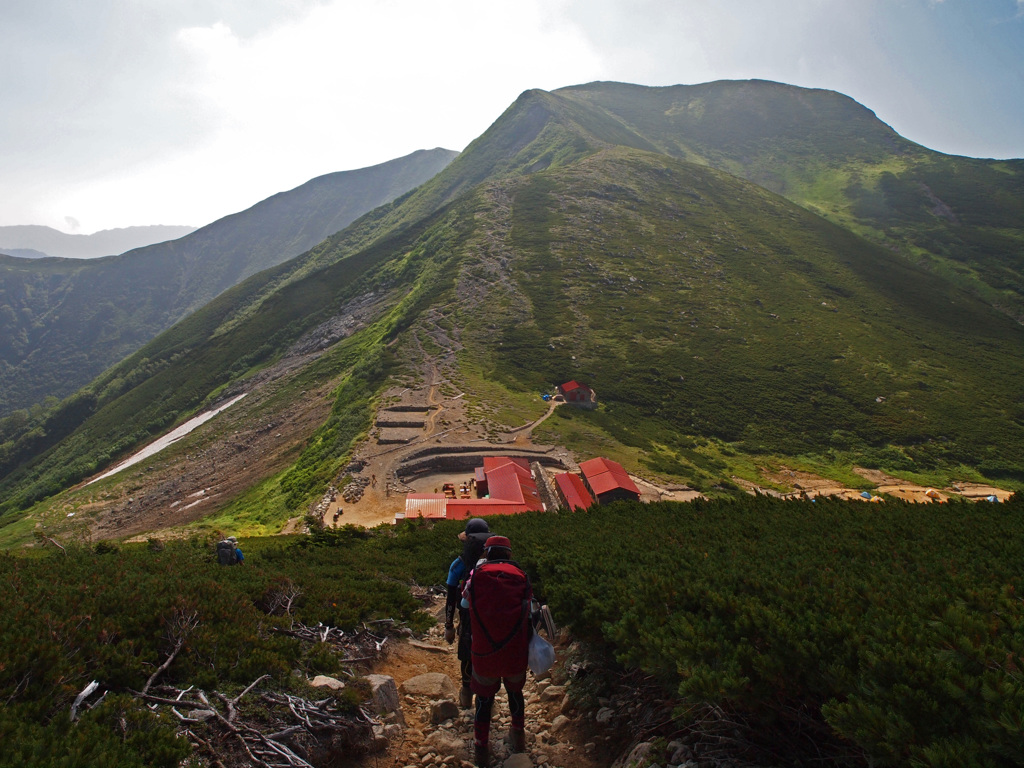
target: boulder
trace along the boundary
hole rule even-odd
[[[649,764],[648,756],[651,751],[653,746],[653,742],[641,742],[633,747],[629,753],[622,756],[617,760],[613,764],[612,768],[634,768]]]
[[[314,677],[310,684],[313,687],[325,687],[334,690],[339,690],[345,688],[345,683],[333,677],[323,675],[319,675]]]
[[[431,715],[430,719],[433,724],[439,724],[450,719],[457,719],[461,713],[458,704],[454,701],[450,699],[443,699],[432,703],[431,708]]]
[[[509,756],[502,765],[502,768],[533,768],[533,762],[529,755],[525,753],[517,753]]]
[[[403,694],[414,696],[423,696],[435,699],[453,698],[456,694],[456,689],[449,676],[442,673],[425,673],[409,679],[402,683],[399,689]]]
[[[570,719],[564,715],[557,715],[552,722],[550,728],[550,733],[557,734],[561,731],[570,723]]]
[[[377,712],[383,714],[394,713],[396,716],[395,720],[404,725],[405,721],[402,711],[397,688],[394,680],[391,676],[372,674],[363,678],[370,684],[373,704]]]
[[[565,694],[565,687],[560,685],[548,685],[540,694],[541,701],[560,701]]]

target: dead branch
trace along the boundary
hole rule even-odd
[[[169,638],[175,646],[172,651],[162,665],[152,674],[143,688],[141,693],[147,693],[159,675],[165,671],[173,662],[191,633],[199,625],[198,612],[193,612],[187,615],[182,610],[177,609],[168,631]]]
[[[99,688],[99,684],[97,681],[93,680],[77,695],[71,707],[70,714],[71,721],[74,722],[77,718],[77,710],[84,700]]]
[[[51,544],[61,550],[61,551],[66,558],[67,556],[66,548],[54,539],[45,535],[40,533],[39,538],[45,543]]]
[[[376,722],[364,709],[354,716],[341,713],[334,698],[312,701],[292,694],[268,691],[260,694],[261,705],[248,716],[243,699],[270,676],[264,674],[232,698],[220,692],[207,693],[197,689],[178,689],[168,686],[159,686],[159,693],[133,692],[136,697],[155,707],[166,706],[186,728],[183,732],[195,746],[216,760],[223,758],[225,749],[233,748],[241,751],[250,762],[263,768],[312,768],[311,764],[289,742],[303,733],[316,743],[334,736],[364,738],[366,730]],[[206,710],[212,713],[201,718],[187,716],[180,709]],[[196,733],[209,729],[212,733],[204,738]]]

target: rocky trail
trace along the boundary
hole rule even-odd
[[[473,768],[473,709],[460,709],[458,702],[460,679],[455,647],[445,643],[440,623],[420,639],[394,643],[367,678],[373,690],[374,705],[383,715],[378,735],[387,738],[387,747],[360,761],[359,768]],[[694,751],[681,741],[669,742],[666,756],[650,755],[651,742],[636,743],[636,729],[625,727],[640,707],[603,700],[595,711],[577,709],[566,692],[574,647],[564,634],[556,645],[557,661],[551,672],[539,679],[529,672],[524,691],[526,699],[526,751],[511,754],[508,741],[510,718],[504,690],[496,697],[490,736],[491,768],[599,768],[652,765],[694,768],[705,764],[691,760]],[[439,619],[443,614],[443,600],[437,600],[431,609]]]

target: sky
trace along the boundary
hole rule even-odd
[[[74,234],[135,225],[168,224],[201,226],[326,173],[365,167],[435,146],[460,150],[486,129],[523,90],[611,80],[657,86],[755,78],[838,91],[857,99],[906,138],[942,152],[979,157],[1024,158],[1024,0],[3,0],[0,12],[0,225],[43,224]]]

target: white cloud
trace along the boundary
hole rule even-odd
[[[174,36],[176,76],[160,95],[175,108],[174,127],[190,140],[168,148],[122,170],[84,181],[67,195],[48,201],[49,220],[73,213],[88,229],[148,221],[202,224],[324,173],[376,164],[418,149],[441,146],[460,150],[487,127],[521,91],[531,87],[554,88],[600,76],[602,62],[576,28],[560,16],[559,4],[535,0],[509,5],[460,0],[427,3],[416,0],[381,0],[357,3],[339,2],[311,7],[301,16],[242,37],[225,21],[180,28]]]
[[[43,223],[62,227],[66,216],[79,220],[83,230],[148,223],[203,224],[324,173],[378,163],[424,147],[464,148],[526,88],[550,89],[602,78],[659,86],[731,78],[762,78],[841,91],[861,101],[910,138],[949,151],[1018,155],[1024,135],[1022,0],[856,0],[388,0],[183,0],[142,3],[128,0],[4,0],[0,29],[0,98],[6,118],[0,125],[0,224]]]

